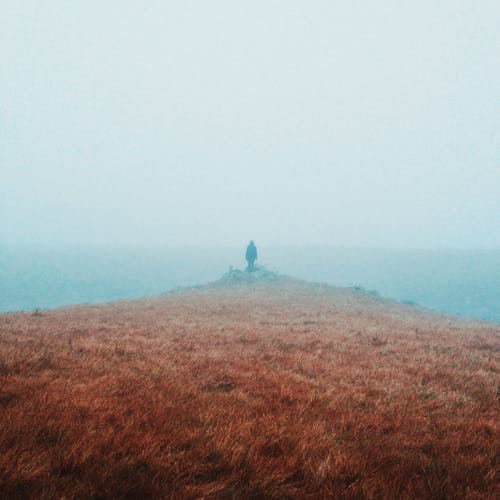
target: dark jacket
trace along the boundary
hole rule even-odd
[[[247,261],[253,261],[257,259],[257,250],[255,244],[254,245],[252,241],[248,246],[246,250],[246,254],[245,257]]]

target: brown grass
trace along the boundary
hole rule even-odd
[[[379,299],[361,292],[293,282],[215,288],[168,295],[150,300],[66,308],[52,311],[0,315],[0,496],[4,498],[364,498],[495,498],[499,491],[500,326],[455,320]]]

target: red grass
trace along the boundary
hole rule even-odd
[[[360,292],[292,282],[251,286],[216,288],[169,295],[150,300],[67,308],[37,314],[23,313],[0,315],[0,497],[5,498],[41,497],[46,498],[201,498],[325,498],[494,498],[499,491],[500,353],[500,328],[484,323],[459,321],[388,302]]]

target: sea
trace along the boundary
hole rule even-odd
[[[50,309],[72,304],[95,303],[153,296],[178,288],[205,284],[218,279],[232,266],[241,269],[245,267],[243,248],[226,248],[82,249],[16,248],[0,249],[0,313],[8,312]],[[259,247],[258,264],[277,272],[310,281],[345,287],[358,286],[403,303],[415,305],[458,316],[500,323],[500,250],[428,250],[304,247]]]

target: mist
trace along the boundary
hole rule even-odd
[[[499,100],[498,27],[500,8],[497,2],[364,2],[300,1],[78,2],[3,1],[0,19],[0,242],[7,246],[139,246],[239,246],[251,239],[266,245],[498,248],[500,244]]]

